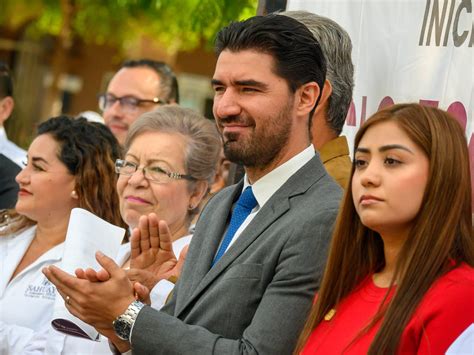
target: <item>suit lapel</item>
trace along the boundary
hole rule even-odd
[[[267,203],[245,229],[235,242],[215,265],[208,272],[199,284],[197,288],[193,293],[193,297],[195,297],[204,289],[231,264],[276,220],[289,209],[288,198],[281,198],[278,204],[272,205],[270,208]]]
[[[213,268],[209,268],[214,257],[225,229],[228,215],[233,203],[242,189],[242,183],[238,184],[228,201],[222,205],[222,211],[216,211],[216,216],[212,218],[210,233],[206,236],[206,240],[201,244],[200,259],[196,259],[195,270],[192,276],[192,287],[186,289],[193,294],[186,292],[186,300],[180,308],[177,315],[196,299],[201,293],[206,288],[223,272],[272,224],[290,209],[290,198],[296,195],[303,194],[325,174],[325,173],[318,154],[292,176],[269,200],[261,209],[235,242],[216,264]],[[213,224],[217,224],[215,228],[211,228]]]
[[[206,225],[202,226],[198,223],[194,238],[204,238],[200,244],[200,248],[194,249],[190,249],[185,267],[191,270],[183,270],[183,274],[191,275],[180,283],[180,299],[186,300],[182,307],[180,301],[177,305],[178,315],[185,306],[196,288],[209,271],[213,259],[217,251],[221,238],[224,233],[229,215],[233,204],[240,194],[243,186],[242,181],[228,190],[220,192],[223,196],[218,195],[213,198],[219,198],[223,200],[217,203],[218,207],[208,212],[212,215],[206,217]]]

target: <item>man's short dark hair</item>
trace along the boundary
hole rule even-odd
[[[3,98],[9,96],[13,96],[13,82],[9,68],[4,62],[0,61],[0,98]]]
[[[217,55],[226,50],[234,52],[245,50],[256,50],[270,55],[274,58],[275,64],[274,73],[286,80],[291,91],[294,92],[304,84],[314,81],[318,84],[321,92],[324,86],[326,67],[324,56],[318,43],[312,34],[303,24],[289,17],[274,14],[263,16],[256,16],[241,22],[233,22],[218,33],[215,44],[215,50]]]
[[[177,79],[175,74],[171,68],[165,63],[161,61],[157,61],[149,59],[139,59],[137,60],[128,60],[122,63],[121,68],[130,68],[145,67],[154,70],[158,75],[160,79],[160,86],[161,96],[160,98],[169,102],[172,101],[179,103],[179,91]]]

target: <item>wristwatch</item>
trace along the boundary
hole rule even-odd
[[[141,309],[145,305],[139,301],[133,301],[128,307],[124,313],[116,318],[113,322],[113,327],[116,334],[120,339],[124,340],[129,341],[131,330],[134,323]]]

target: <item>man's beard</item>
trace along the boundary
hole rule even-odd
[[[277,117],[265,122],[266,127],[262,127],[262,121],[260,124],[260,129],[257,134],[255,130],[255,124],[249,126],[254,128],[249,134],[244,136],[237,133],[227,133],[224,137],[224,151],[226,158],[235,163],[244,165],[246,167],[257,167],[262,168],[268,166],[280,152],[288,142],[292,126],[292,120],[289,118],[292,107],[289,101],[283,108]],[[228,122],[255,122],[254,118],[248,117],[231,117],[221,120]]]

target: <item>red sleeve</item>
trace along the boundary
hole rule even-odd
[[[437,354],[444,354],[449,347],[474,321],[474,279],[471,272],[471,277],[462,278],[456,280],[450,279],[446,280],[442,280],[426,294],[403,333],[400,344],[400,353]]]

